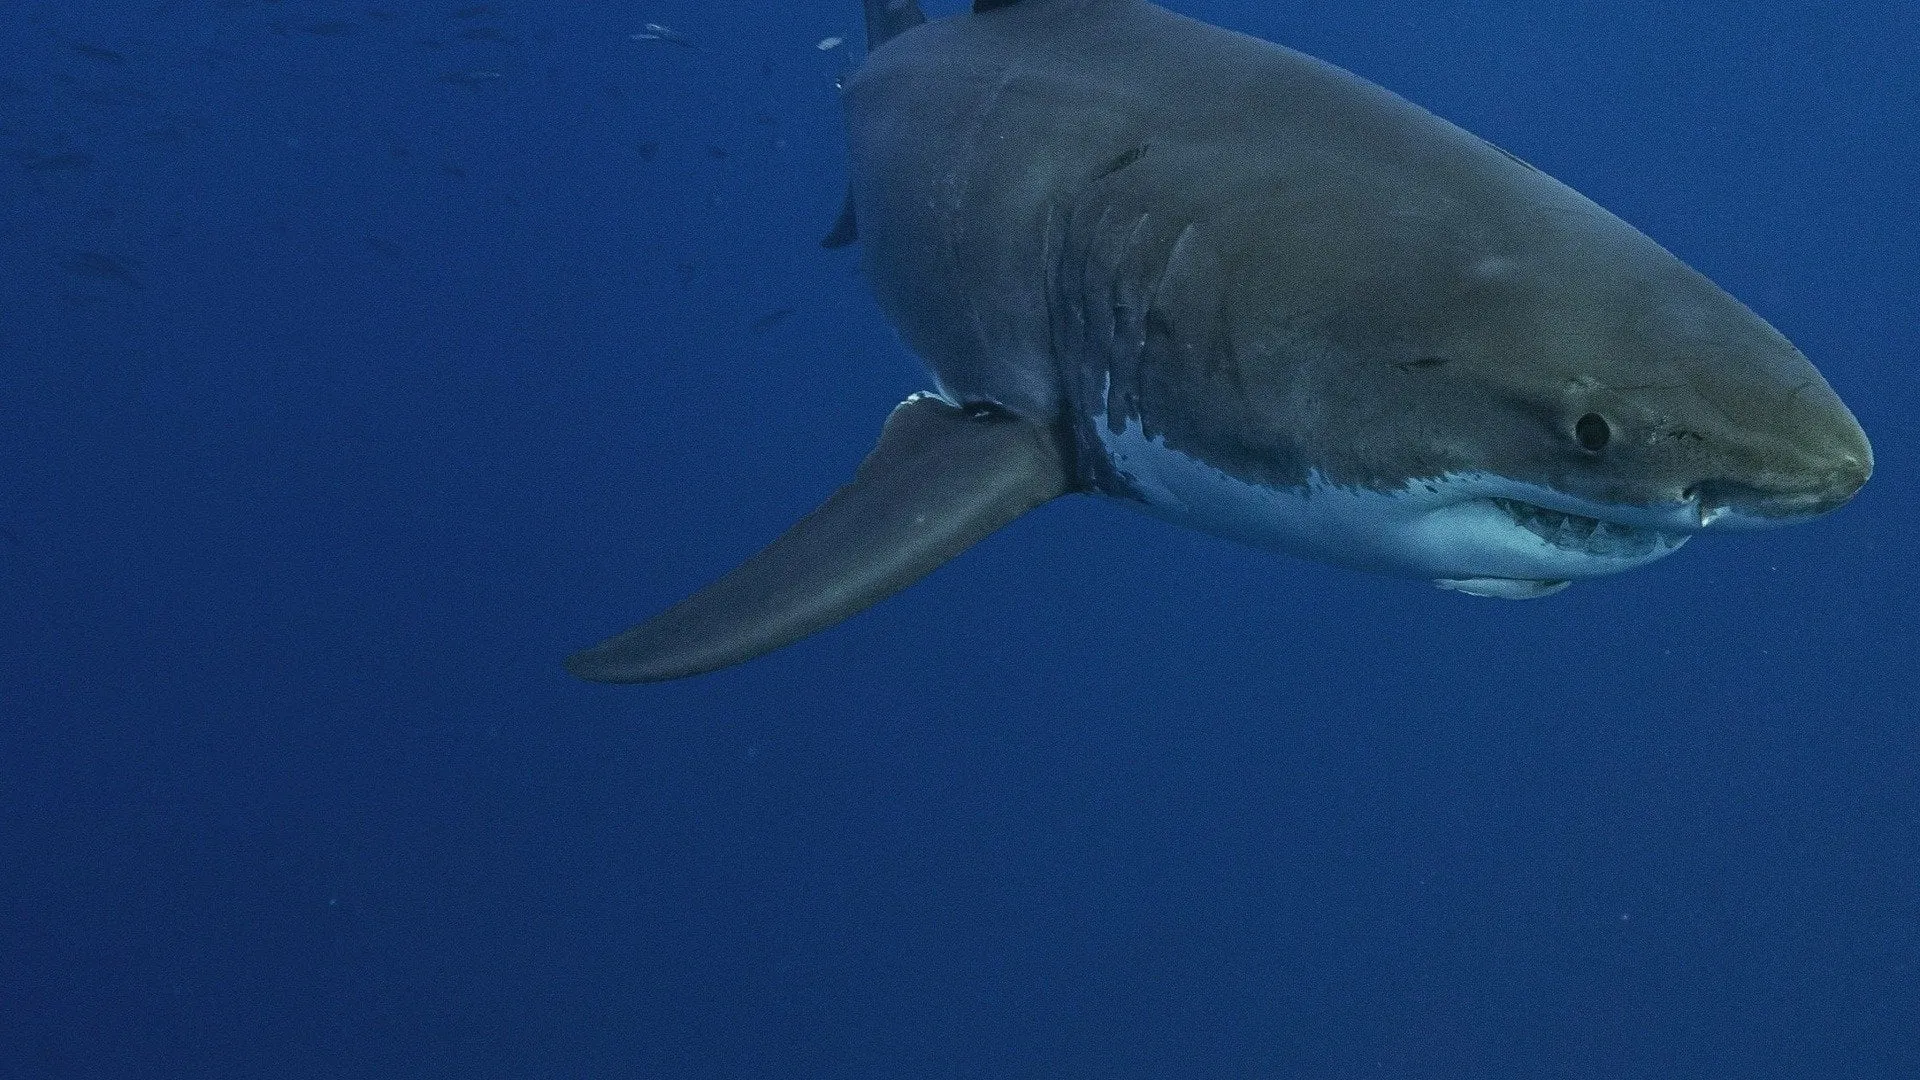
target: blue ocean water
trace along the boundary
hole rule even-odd
[[[386,2],[379,0],[74,0],[0,5],[0,1075],[26,1077],[709,1077],[1894,1078],[1920,1075],[1920,611],[1916,234],[1920,236],[1920,12],[1895,1],[1627,4],[1181,0],[1178,9],[1337,61],[1516,151],[1640,226],[1774,321],[1819,364],[1874,437],[1880,472],[1851,507],[1810,525],[1700,540],[1667,562],[1531,604],[1497,603],[1241,549],[1093,499],[1066,499],[1020,521],[909,591],[833,631],[733,671],[668,685],[612,690],[571,681],[559,659],[682,596],[773,536],[851,473],[893,402],[926,384],[867,294],[852,252],[820,249],[846,183],[834,78],[859,59],[853,0]],[[632,39],[656,22],[687,40]]]

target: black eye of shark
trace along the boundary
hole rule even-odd
[[[1582,449],[1591,454],[1596,454],[1604,450],[1610,442],[1612,437],[1611,426],[1603,416],[1595,413],[1587,413],[1579,418],[1574,427],[1574,435],[1577,442]]]

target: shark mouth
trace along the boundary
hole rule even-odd
[[[1551,509],[1535,504],[1504,497],[1490,497],[1487,501],[1515,523],[1556,548],[1589,556],[1608,559],[1637,560],[1678,547],[1688,539],[1687,533],[1625,524]]]

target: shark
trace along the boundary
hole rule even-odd
[[[1100,495],[1239,542],[1487,597],[1529,599],[1664,559],[1701,534],[1802,522],[1847,503],[1873,472],[1872,446],[1852,414],[1808,359],[1768,323],[1649,237],[1522,159],[1347,71],[1285,47],[1185,17],[1143,0],[978,0],[955,16],[929,20],[914,0],[866,0],[869,53],[842,85],[851,162],[850,193],[826,245],[856,244],[881,309],[929,374],[930,387],[895,407],[853,479],[747,562],[647,621],[567,659],[574,675],[602,682],[658,682],[727,668],[826,628],[901,590],[1024,513],[1072,492]]]

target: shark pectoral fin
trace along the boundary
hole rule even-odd
[[[748,660],[835,624],[915,582],[967,548],[1028,511],[1066,492],[1070,488],[1062,443],[1052,427],[1005,413],[965,411],[929,394],[916,394],[892,411],[877,446],[860,465],[853,480],[758,554],[714,583],[645,623],[567,659],[568,670],[581,678],[605,682],[661,681],[708,672]]]

